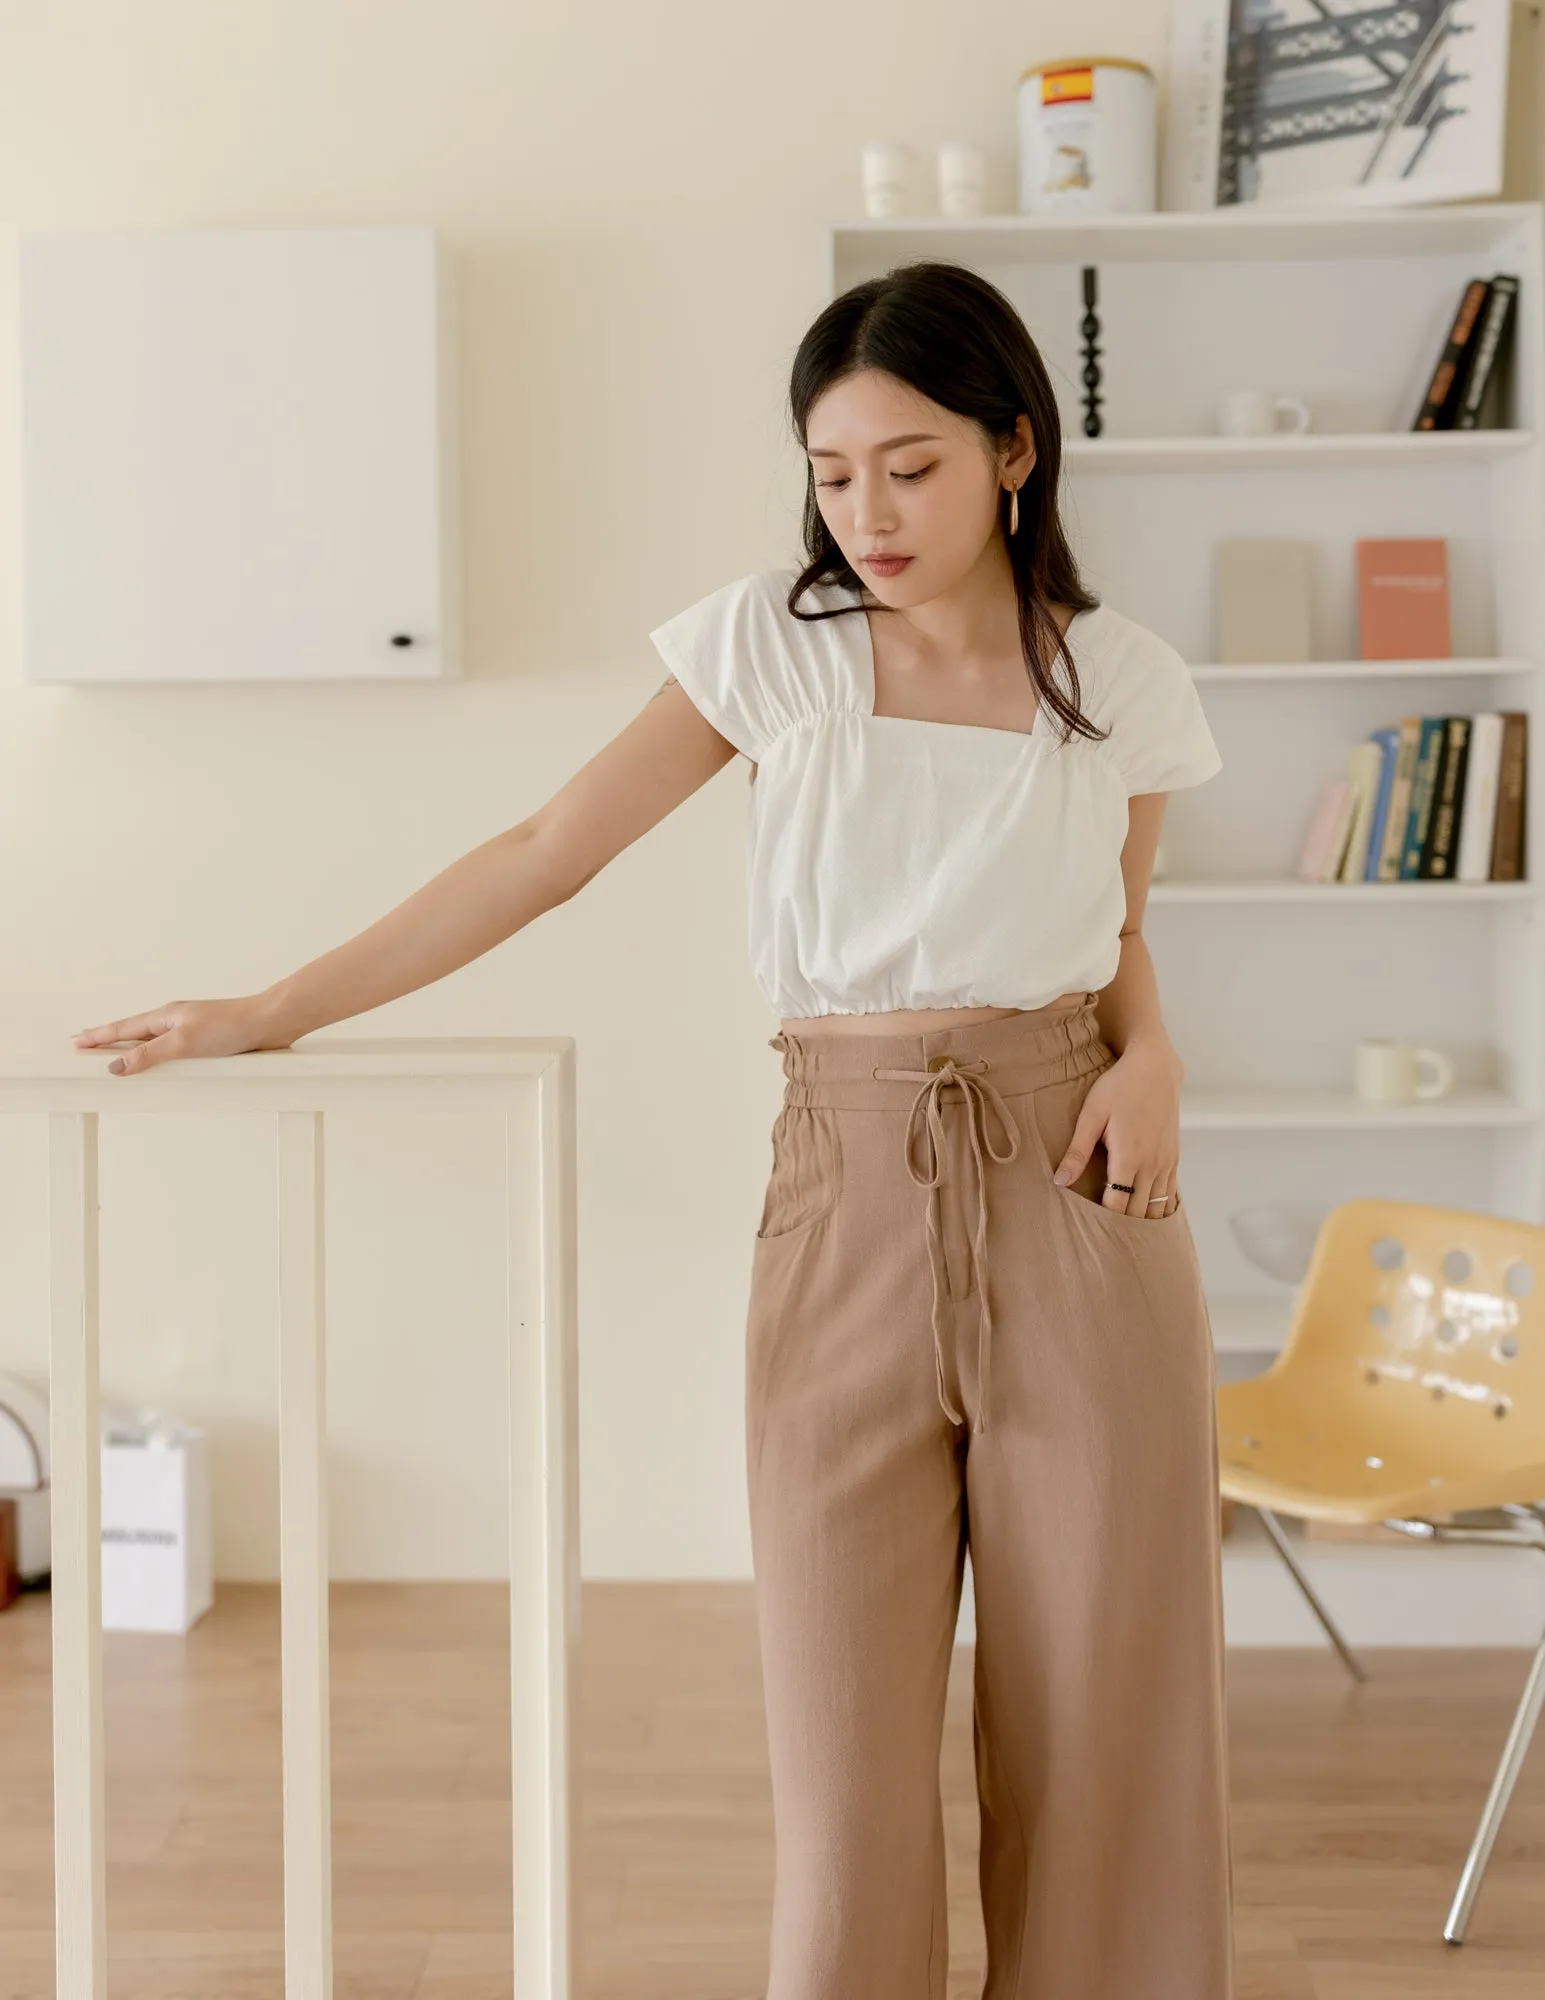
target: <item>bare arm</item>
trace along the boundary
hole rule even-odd
[[[1133,794],[1128,800],[1129,826],[1121,857],[1127,912],[1120,932],[1121,948],[1117,973],[1102,991],[1097,1011],[1102,1038],[1120,1055],[1134,1042],[1157,1042],[1163,1044],[1178,1068],[1179,1057],[1170,1045],[1162,1019],[1156,977],[1142,929],[1153,864],[1168,797],[1166,793]]]
[[[1121,858],[1127,905],[1116,974],[1100,992],[1097,1015],[1101,1037],[1115,1052],[1119,1061],[1090,1087],[1055,1178],[1066,1185],[1079,1177],[1100,1140],[1106,1147],[1108,1180],[1100,1202],[1142,1219],[1159,1220],[1173,1213],[1179,1156],[1179,1115],[1184,1066],[1163,1024],[1154,966],[1141,927],[1167,794],[1149,793],[1130,796],[1128,832]]]
[[[531,816],[470,851],[363,932],[274,985],[265,996],[288,1041],[326,1024],[358,1014],[438,980],[501,943],[549,909],[570,899],[610,861],[702,786],[736,752],[694,706],[674,678],[669,678],[639,713]]]
[[[164,1060],[284,1047],[314,1029],[356,1015],[436,981],[493,948],[546,911],[571,898],[611,860],[695,792],[736,754],[670,676],[639,713],[530,816],[462,856],[365,930],[257,994],[234,1000],[174,1002],[148,1013],[85,1030],[74,1039],[80,1049],[124,1040],[140,1044],[121,1059],[126,1074]]]

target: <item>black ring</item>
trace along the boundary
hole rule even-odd
[[[1123,1184],[1107,1181],[1105,1185],[1107,1189],[1115,1189],[1122,1192],[1131,1193],[1135,1191],[1135,1184]]]

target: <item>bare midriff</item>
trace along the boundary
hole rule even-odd
[[[935,1009],[893,1010],[863,1013],[839,1013],[806,1017],[788,1017],[781,1020],[782,1030],[799,1035],[829,1033],[912,1034],[991,1021],[1022,1013],[1041,1011],[1004,1007],[952,1007]],[[1081,998],[1085,989],[1077,989],[1046,1005],[1053,1006]]]

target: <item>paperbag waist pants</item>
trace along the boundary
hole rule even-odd
[[[1089,993],[1030,1012],[918,1034],[777,1034],[786,1080],[753,1260],[746,1357],[747,1468],[776,1839],[769,2000],[945,2000],[947,1937],[939,1759],[947,1678],[969,1545],[975,1598],[974,1743],[980,1814],[980,1886],[988,1954],[984,2000],[1233,2000],[1232,1873],[1227,1777],[1214,1355],[1200,1272],[1184,1206],[1143,1217],[1103,1207],[1104,1146],[1070,1186],[1052,1180],[1090,1086],[1114,1061]]]

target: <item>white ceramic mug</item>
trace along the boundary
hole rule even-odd
[[[941,210],[945,215],[976,215],[985,212],[986,196],[987,159],[982,148],[966,140],[946,140],[939,145],[937,157],[938,190]]]
[[[872,217],[896,216],[906,212],[908,190],[916,157],[911,147],[900,141],[875,140],[864,146],[861,159],[865,212]]]
[[[1363,1038],[1356,1044],[1355,1083],[1357,1095],[1366,1101],[1383,1103],[1428,1100],[1443,1096],[1452,1088],[1455,1071],[1451,1060],[1438,1049],[1405,1043],[1389,1038]]]
[[[1242,388],[1222,392],[1216,403],[1216,424],[1220,434],[1239,437],[1267,436],[1280,433],[1302,434],[1310,429],[1311,413],[1307,404],[1297,396],[1278,394],[1262,389]]]

